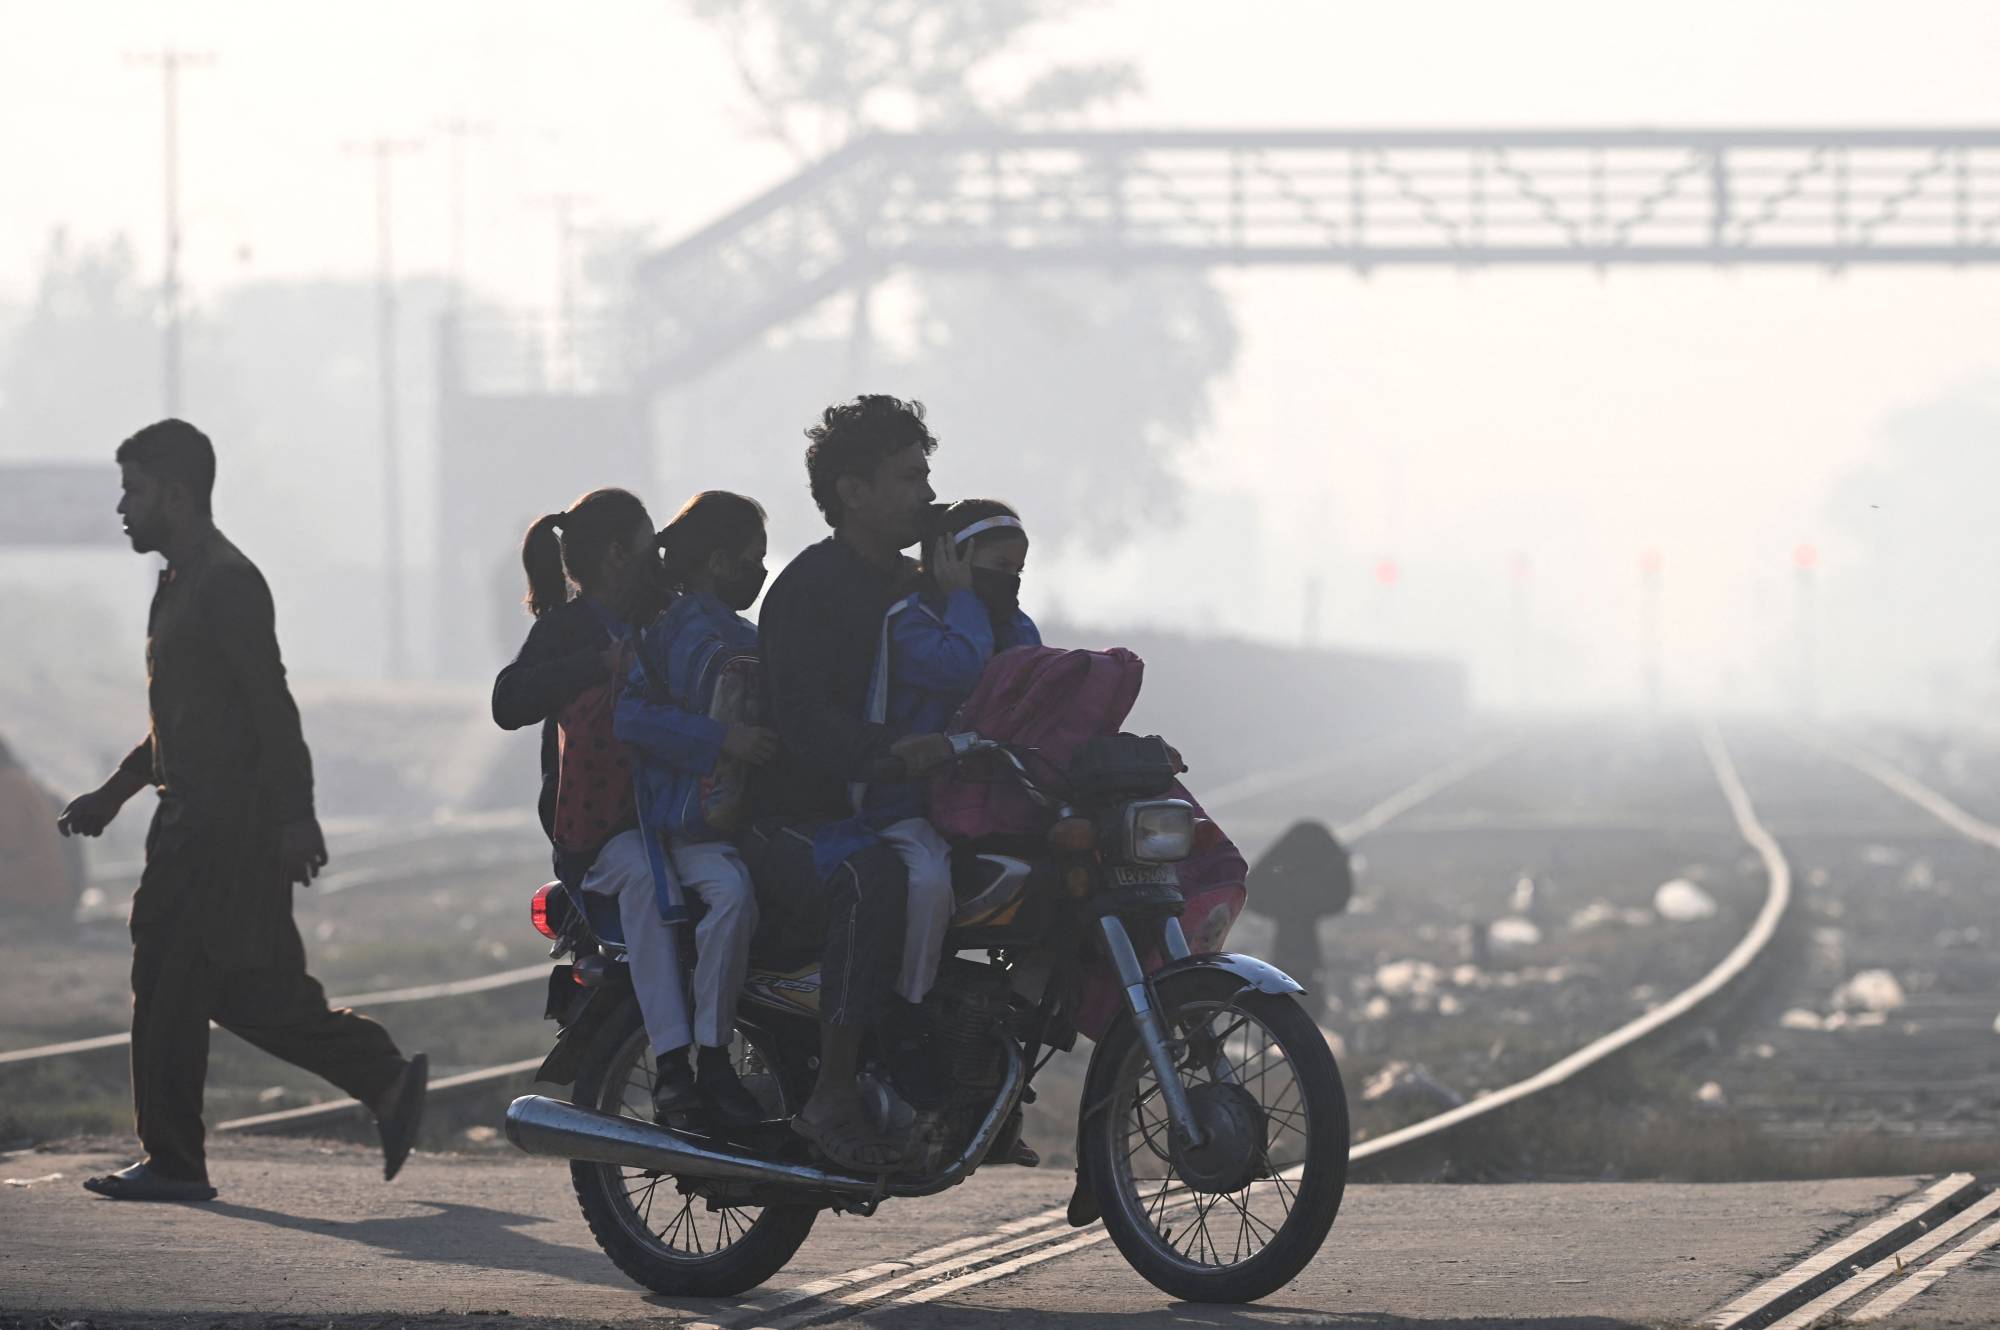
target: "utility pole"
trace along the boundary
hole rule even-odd
[[[404,601],[407,578],[403,548],[403,526],[398,433],[397,350],[397,323],[393,255],[393,163],[396,157],[418,150],[416,142],[382,137],[349,147],[350,151],[373,158],[375,169],[378,288],[378,373],[380,404],[380,429],[383,463],[383,505],[385,572],[385,607],[388,653],[388,673],[391,678],[407,678],[409,667]]]
[[[572,390],[578,386],[579,355],[577,337],[575,250],[578,228],[575,221],[575,211],[593,201],[591,196],[574,193],[559,192],[537,196],[533,201],[554,211],[557,225],[557,307],[555,388]]]
[[[464,162],[466,146],[471,138],[489,136],[493,129],[489,123],[450,116],[438,122],[437,131],[445,137],[447,148],[449,235],[447,269],[447,298],[449,310],[455,314],[460,311],[465,283],[465,195]]]
[[[179,265],[181,245],[179,131],[179,77],[182,69],[204,67],[213,63],[212,55],[163,47],[160,51],[127,57],[135,65],[158,68],[162,72],[164,145],[164,244],[161,295],[164,415],[171,418],[180,414],[183,380],[181,289]]]

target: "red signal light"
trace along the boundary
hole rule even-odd
[[[1377,561],[1374,570],[1374,579],[1384,588],[1394,588],[1400,579],[1400,570],[1397,561],[1391,557]]]
[[[531,922],[538,933],[553,941],[560,940],[560,934],[550,925],[548,901],[551,893],[560,883],[549,883],[537,890],[531,898]]]
[[[1815,546],[1809,543],[1802,543],[1796,547],[1793,553],[1793,560],[1796,568],[1803,572],[1813,571],[1819,564],[1819,554]]]

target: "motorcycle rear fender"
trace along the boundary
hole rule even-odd
[[[635,1000],[628,984],[588,988],[576,987],[579,998],[572,999],[567,1012],[563,1013],[556,1043],[536,1073],[536,1080],[561,1085],[574,1082],[583,1052],[605,1019],[624,1003]]]
[[[1156,985],[1163,984],[1179,974],[1197,971],[1219,971],[1239,980],[1245,988],[1272,995],[1300,994],[1305,992],[1304,986],[1276,967],[1255,957],[1237,953],[1206,953],[1168,960],[1152,977]]]

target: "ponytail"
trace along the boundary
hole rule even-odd
[[[528,582],[528,590],[525,600],[531,614],[539,617],[569,600],[569,583],[565,572],[558,531],[563,519],[562,514],[549,514],[538,519],[528,530],[523,540],[521,554]]]
[[[720,490],[700,492],[690,499],[656,538],[668,586],[678,589],[685,586],[714,552],[737,553],[765,528],[766,512],[755,500],[743,495]]]
[[[564,512],[545,515],[530,527],[522,542],[522,560],[528,581],[527,606],[538,617],[568,602],[572,584],[588,590],[578,573],[595,569],[611,546],[629,540],[632,530],[651,523],[643,502],[624,489],[604,488],[585,493]]]

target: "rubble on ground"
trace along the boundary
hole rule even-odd
[[[1660,918],[1672,923],[1690,923],[1713,918],[1718,912],[1718,906],[1713,896],[1685,878],[1676,878],[1661,885],[1654,893],[1653,908]]]
[[[1871,969],[1858,972],[1833,993],[1832,1005],[1839,1010],[1885,1013],[1905,1005],[1907,998],[1903,986],[1892,972],[1885,969]]]
[[[1487,930],[1488,946],[1497,951],[1538,946],[1542,940],[1542,930],[1530,920],[1515,915],[1494,920]]]

